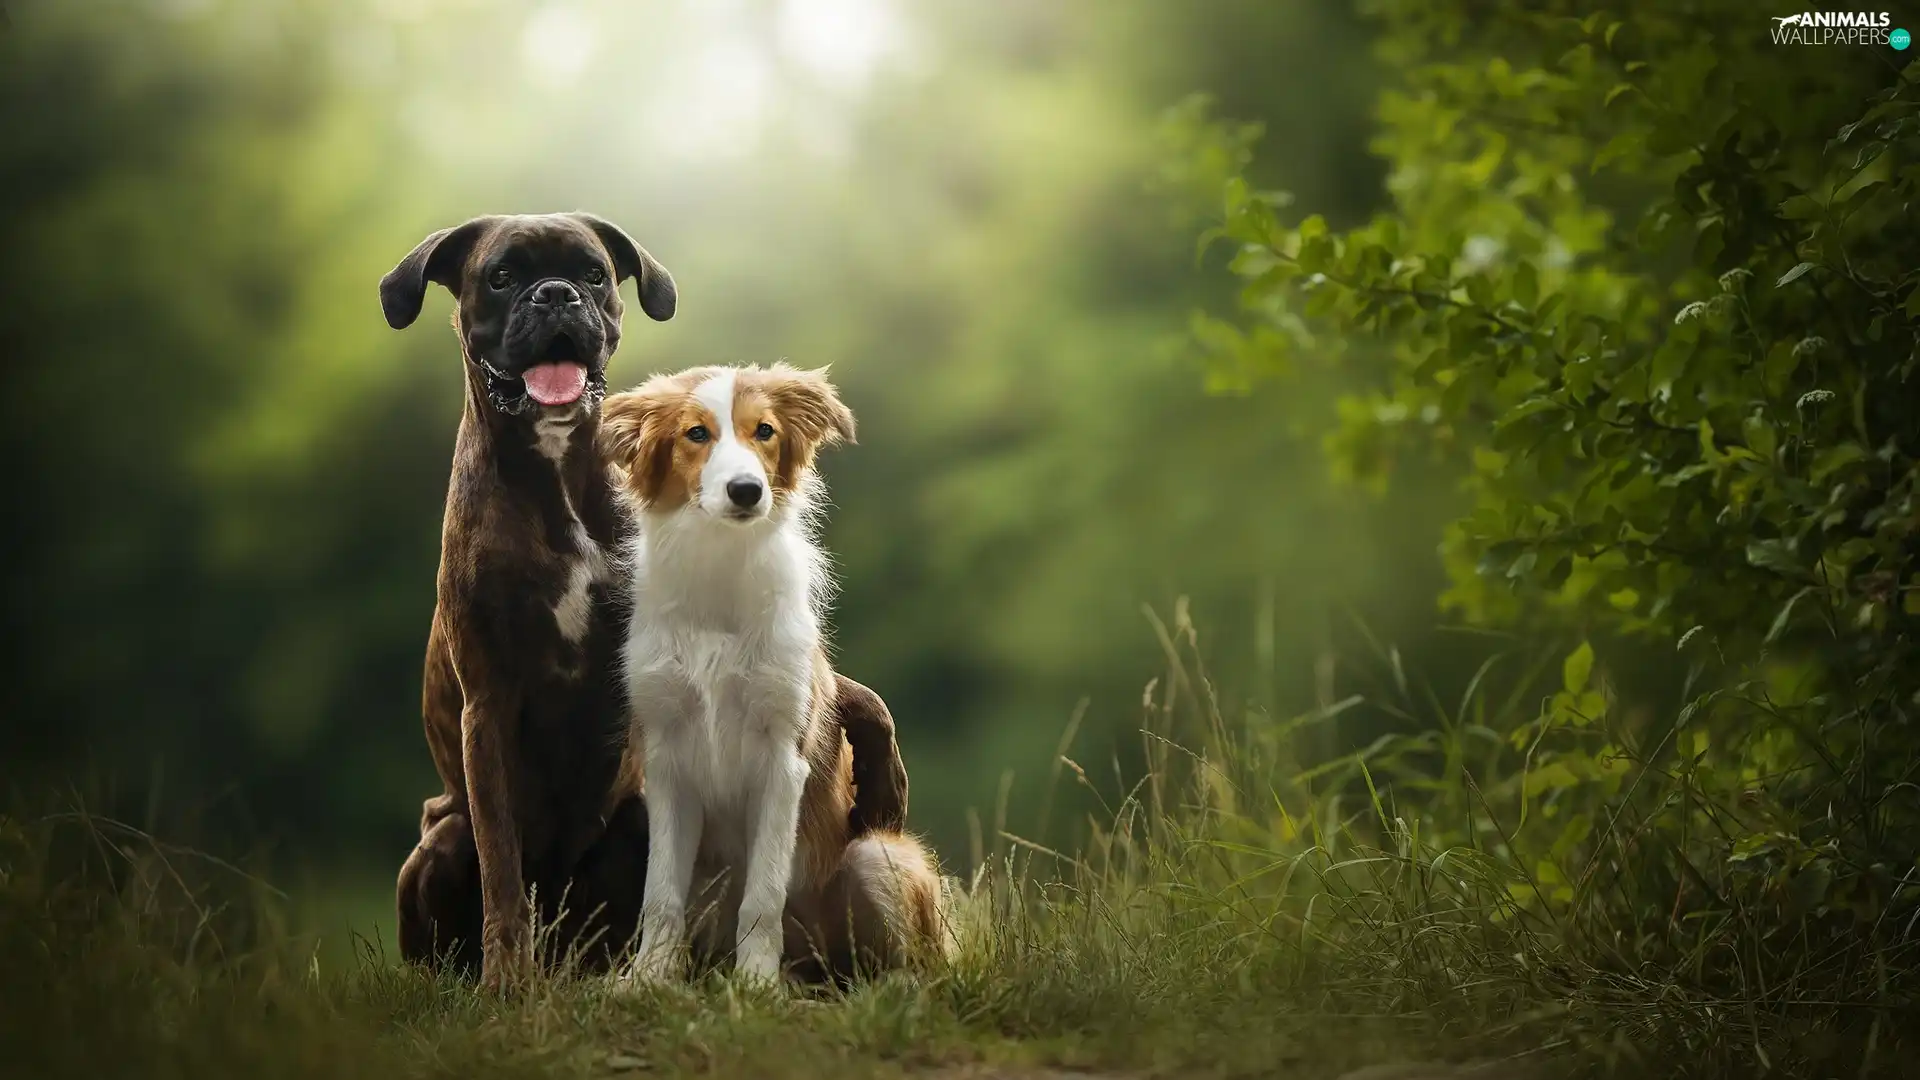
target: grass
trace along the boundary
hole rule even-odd
[[[243,871],[82,814],[0,819],[0,1059],[28,1077],[769,1076],[1031,1076],[1055,1069],[1104,1075],[1332,1077],[1393,1059],[1490,1061],[1490,1076],[1894,1076],[1912,1049],[1911,950],[1897,920],[1870,933],[1828,934],[1806,919],[1785,933],[1757,907],[1689,910],[1668,879],[1695,856],[1647,854],[1675,812],[1660,769],[1546,790],[1500,763],[1518,752],[1476,735],[1501,708],[1486,680],[1418,737],[1384,740],[1363,754],[1304,769],[1290,758],[1302,730],[1338,721],[1341,703],[1284,723],[1224,711],[1207,680],[1191,627],[1180,614],[1162,633],[1169,669],[1147,692],[1142,774],[1096,818],[1076,852],[1059,852],[1002,832],[970,882],[954,883],[953,912],[962,947],[950,970],[880,981],[827,1001],[757,993],[724,980],[621,997],[596,980],[552,976],[508,1001],[398,965],[366,942],[351,963],[325,962],[280,923],[281,900]],[[1062,750],[1060,776],[1093,792],[1083,767]],[[1511,681],[1523,698],[1532,674]]]

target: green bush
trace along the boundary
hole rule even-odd
[[[1920,908],[1920,741],[1909,712],[1920,705],[1915,478],[1920,422],[1911,376],[1920,358],[1920,278],[1912,204],[1920,191],[1920,68],[1884,44],[1798,47],[1774,43],[1764,14],[1737,2],[1495,5],[1374,0],[1396,86],[1379,101],[1377,151],[1389,161],[1390,210],[1345,232],[1246,181],[1254,132],[1185,109],[1180,154],[1199,173],[1231,160],[1223,222],[1201,244],[1229,241],[1242,289],[1234,318],[1195,317],[1194,332],[1223,382],[1299,377],[1331,365],[1351,380],[1325,438],[1336,475],[1377,489],[1418,459],[1452,466],[1468,500],[1440,546],[1452,583],[1441,604],[1469,624],[1526,634],[1569,633],[1579,641],[1534,708],[1457,714],[1421,742],[1445,754],[1414,759],[1430,830],[1466,837],[1476,809],[1501,823],[1494,849],[1526,873],[1513,895],[1560,930],[1569,962],[1777,1015],[1820,1002],[1831,1021],[1877,1032],[1887,1008],[1906,1003]],[[1684,708],[1628,708],[1608,665],[1667,642],[1689,668]]]

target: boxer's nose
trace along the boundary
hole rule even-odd
[[[532,302],[537,305],[548,306],[562,306],[581,303],[579,292],[569,283],[561,280],[548,280],[536,286],[531,296]]]

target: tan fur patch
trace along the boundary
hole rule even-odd
[[[798,842],[810,884],[823,883],[836,867],[849,839],[848,815],[853,799],[851,750],[834,719],[833,710],[837,687],[831,664],[823,650],[816,650],[807,724],[802,734],[801,752],[811,767],[802,795]]]
[[[768,449],[760,451],[776,496],[793,493],[812,464],[819,449],[840,442],[854,443],[856,434],[855,419],[827,378],[827,369],[803,370],[779,363],[768,369],[749,369],[741,373],[736,383],[736,416],[744,403],[753,423],[744,425],[749,432],[761,422],[768,422],[776,431],[771,442],[753,444]]]
[[[607,460],[625,473],[630,490],[649,508],[666,510],[685,505],[697,493],[699,474],[714,443],[696,443],[686,436],[697,425],[717,432],[720,420],[694,398],[693,391],[707,378],[723,370],[714,366],[652,377],[636,389],[607,396],[603,404],[599,435],[602,452]]]

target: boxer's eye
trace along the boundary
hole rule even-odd
[[[498,267],[491,274],[489,280],[492,287],[497,290],[504,289],[512,283],[513,278],[512,271],[506,267]]]
[[[585,275],[585,279],[589,284],[597,286],[603,284],[606,279],[606,274],[602,268],[595,266],[588,269]]]
[[[694,443],[704,443],[709,440],[710,434],[707,428],[703,425],[696,425],[687,432],[687,438]]]
[[[775,434],[775,429],[769,423],[761,422],[754,431],[755,438],[761,441],[766,441],[772,439]]]

